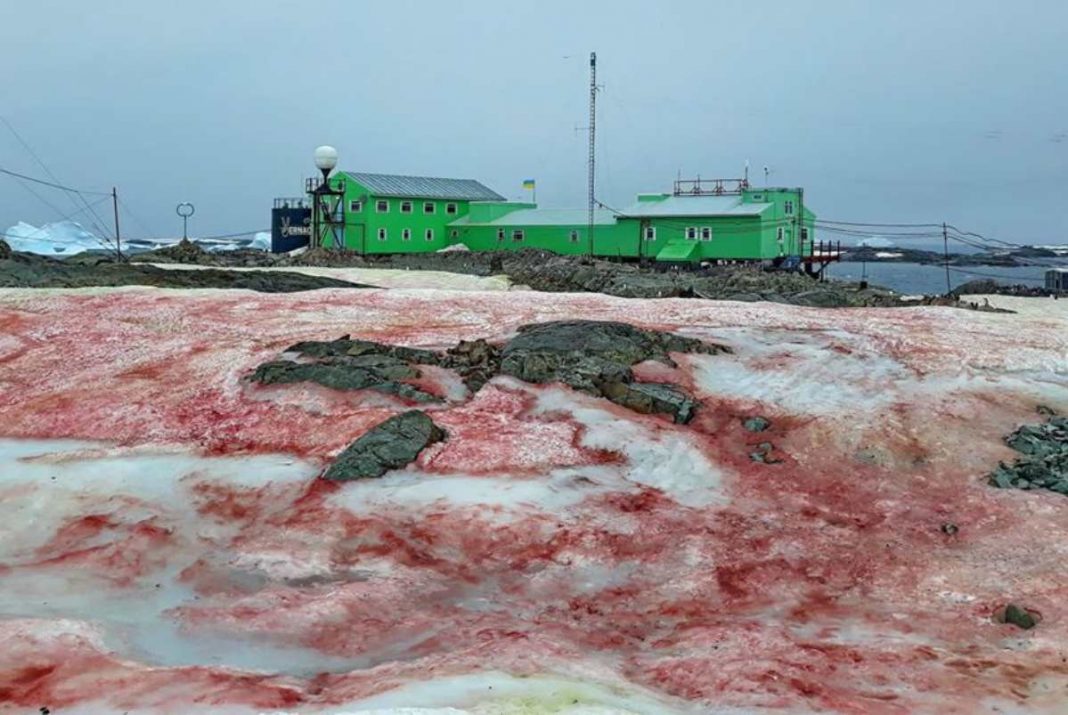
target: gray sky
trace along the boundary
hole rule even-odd
[[[118,190],[138,221],[123,216],[124,234],[172,235],[181,228],[173,206],[188,199],[198,206],[192,227],[202,235],[267,228],[272,197],[299,195],[316,144],[333,143],[345,169],[477,178],[510,198],[521,198],[521,180],[536,177],[542,206],[581,207],[585,202],[585,136],[589,50],[598,51],[600,82],[598,198],[612,206],[626,205],[640,191],[669,190],[675,175],[738,176],[749,158],[755,179],[771,166],[771,184],[804,185],[806,201],[823,219],[878,222],[950,221],[960,227],[1020,242],[1068,242],[1068,20],[1064,0],[904,0],[716,1],[494,2],[187,0],[179,3],[150,0],[2,0],[0,114],[7,118],[59,178],[77,187]],[[12,179],[0,175],[0,231],[19,220],[37,223],[61,218]],[[0,166],[36,176],[44,173],[5,127],[0,126]],[[41,194],[65,212],[74,209],[66,197],[44,189]]]

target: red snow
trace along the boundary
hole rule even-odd
[[[737,328],[802,332],[841,362],[876,354],[900,364],[905,375],[938,380],[872,411],[860,404],[832,416],[789,412],[771,394],[722,396],[701,388],[693,366],[708,358],[679,357],[679,369],[647,363],[636,370],[643,379],[670,380],[705,396],[695,422],[684,427],[603,405],[609,420],[641,422],[650,436],[682,434],[720,471],[725,505],[686,508],[665,489],[611,480],[601,470],[625,470],[624,450],[587,447],[587,426],[568,412],[539,413],[533,402],[545,389],[499,379],[465,402],[431,410],[449,438],[425,452],[416,465],[426,479],[462,475],[489,491],[511,483],[547,481],[553,471],[588,466],[596,470],[546,490],[546,501],[574,489],[575,505],[560,508],[527,502],[511,510],[446,501],[354,511],[345,497],[361,486],[323,482],[247,487],[200,479],[185,481],[180,496],[196,520],[177,524],[105,498],[87,499],[17,569],[101,573],[119,588],[135,589],[141,578],[170,567],[198,596],[165,614],[188,633],[256,639],[351,661],[351,671],[313,676],[251,674],[219,667],[157,668],[109,650],[77,621],[0,620],[0,704],[29,709],[105,702],[113,709],[193,710],[226,704],[282,711],[337,705],[420,679],[492,669],[521,674],[593,668],[663,695],[711,706],[851,713],[976,713],[989,706],[1055,711],[1065,703],[1068,584],[1057,545],[1068,538],[1068,501],[1054,495],[991,490],[981,476],[1009,453],[999,440],[1018,423],[1034,420],[1035,396],[988,380],[966,390],[959,382],[978,374],[1048,370],[1064,353],[1064,337],[999,316],[938,309],[825,311],[683,300],[629,301],[598,296],[381,291],[276,295],[145,291],[96,294],[0,293],[0,321],[10,333],[0,345],[0,423],[5,437],[101,439],[128,446],[182,444],[205,454],[286,452],[325,459],[402,406],[306,389],[260,390],[241,381],[250,369],[295,341],[344,335],[440,349],[462,339],[503,338],[523,322],[578,317],[625,320],[728,343]],[[756,374],[818,366],[804,349],[750,357],[741,341],[732,357]],[[1042,614],[1041,626],[1026,633],[991,618],[1010,599]],[[775,464],[756,463],[749,456],[762,441],[774,444]],[[771,419],[769,431],[750,434],[741,423],[755,413]]]

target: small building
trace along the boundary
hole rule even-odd
[[[1045,274],[1045,288],[1051,292],[1068,293],[1068,267],[1060,267],[1047,270]]]
[[[345,229],[345,248],[364,254],[432,252],[456,243],[460,233],[449,225],[468,214],[472,202],[503,201],[503,197],[475,180],[408,176],[357,172],[341,172],[331,179],[335,187],[344,182],[343,210]]]

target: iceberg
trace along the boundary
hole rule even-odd
[[[4,239],[13,250],[44,255],[58,255],[63,256],[79,254],[89,250],[110,248],[110,240],[98,237],[76,222],[67,220],[58,222],[44,224],[39,227],[21,221],[4,232]]]

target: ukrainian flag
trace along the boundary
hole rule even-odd
[[[535,189],[535,179],[527,179],[523,181],[522,186],[523,189],[531,190]]]

